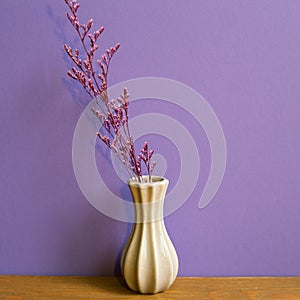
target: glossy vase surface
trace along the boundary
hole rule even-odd
[[[129,181],[129,186],[135,206],[135,222],[127,242],[124,248],[121,259],[121,268],[122,274],[129,288],[136,292],[153,294],[167,290],[172,284],[176,278],[178,271],[178,258],[176,252],[165,227],[163,215],[164,200],[169,181],[163,177],[153,176],[151,183],[140,183],[133,181]],[[146,181],[146,176],[142,178]]]

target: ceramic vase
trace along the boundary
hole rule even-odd
[[[136,292],[153,294],[167,290],[172,284],[176,278],[178,271],[178,258],[174,247],[170,239],[165,226],[163,215],[164,200],[169,181],[165,178],[156,176],[152,176],[151,183],[147,182],[148,177],[144,176],[141,183],[132,180],[128,183],[135,206],[135,222],[121,256],[121,272],[129,288]]]

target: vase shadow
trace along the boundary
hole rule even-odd
[[[87,286],[91,287],[94,291],[94,289],[99,289],[99,292],[104,291],[110,292],[110,296],[117,295],[124,295],[122,296],[131,295],[137,295],[136,293],[130,290],[127,286],[123,284],[122,279],[118,277],[101,277],[93,276],[95,277],[89,276],[91,277],[78,277],[78,280],[83,283]]]

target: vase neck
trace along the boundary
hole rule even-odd
[[[163,180],[163,181],[152,184],[129,184],[130,192],[131,190],[132,199],[134,203],[148,203],[160,201],[164,199],[166,194],[166,192],[168,185],[168,181]]]
[[[163,219],[163,210],[164,200],[166,192],[168,185],[168,180],[164,179],[159,181],[148,184],[140,184],[136,183],[132,184],[129,184],[130,192],[131,190],[132,199],[135,205],[135,223],[147,222],[151,222]]]

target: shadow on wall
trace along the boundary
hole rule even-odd
[[[69,221],[77,220],[75,224],[64,224],[64,228],[59,228],[58,236],[63,239],[60,243],[63,247],[62,252],[57,254],[61,264],[60,270],[67,270],[70,275],[113,275],[120,276],[120,262],[121,254],[131,230],[132,225],[118,222],[102,216],[94,209],[87,215],[83,215],[84,210]],[[80,48],[78,36],[73,34],[69,36],[67,28],[70,25],[66,17],[62,17],[56,14],[52,7],[46,3],[46,13],[50,20],[52,21],[55,35],[61,43],[61,56],[66,66],[66,75],[61,80],[64,86],[69,93],[72,100],[83,109],[90,103],[91,99],[77,82],[67,76],[67,70],[74,66],[63,48],[64,43],[68,42],[72,48]],[[96,159],[101,159],[101,167],[104,163],[108,169],[114,170],[111,161],[110,156],[103,145],[96,145]],[[130,193],[128,187],[119,180],[115,180],[118,184],[117,189],[124,199],[130,199]],[[113,233],[120,234],[120,226],[127,226],[127,233],[123,237],[123,245],[116,241],[122,241],[120,238],[115,239]],[[100,222],[104,220],[109,222],[109,227]],[[70,37],[74,37],[74,39],[70,41]],[[115,251],[116,255],[112,255]],[[115,173],[113,175],[117,177]]]
[[[70,25],[66,17],[62,17],[55,14],[52,7],[48,4],[46,4],[46,13],[50,20],[52,21],[55,35],[61,43],[61,55],[62,59],[65,63],[66,69],[65,77],[62,78],[61,81],[66,90],[68,91],[71,96],[71,99],[78,105],[83,108],[87,106],[91,99],[77,82],[67,76],[67,70],[72,69],[73,65],[71,61],[65,51],[63,46],[67,41],[72,48],[79,48],[80,46],[79,40],[77,36],[73,35],[67,36],[66,31],[67,26]],[[70,40],[70,36],[74,36],[74,40]]]
[[[61,245],[60,251],[56,255],[60,265],[59,269],[63,272],[67,271],[68,275],[64,273],[60,275],[103,276],[113,276],[111,275],[121,276],[120,267],[120,259],[122,250],[129,234],[131,228],[130,224],[110,221],[110,219],[102,218],[96,210],[88,215],[82,215],[81,219],[72,218],[73,224],[64,224],[57,234],[59,237],[58,245]],[[120,226],[127,226],[127,231],[126,236],[122,237],[124,243],[120,238]],[[114,233],[118,234],[118,239],[115,238]],[[109,226],[105,223],[109,222]]]

